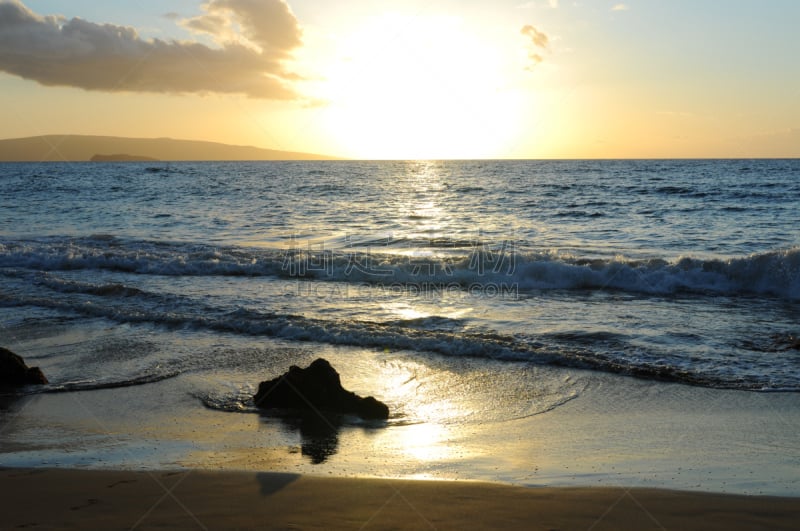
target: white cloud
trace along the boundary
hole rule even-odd
[[[210,34],[223,43],[239,39],[234,27],[239,26],[243,37],[256,46],[264,53],[293,49],[301,44],[301,32],[294,16],[286,3],[282,0],[210,0],[203,5],[205,14],[180,22],[185,27],[193,31]]]
[[[284,62],[301,43],[301,32],[297,21],[283,0],[213,0],[204,4],[205,14],[184,23],[197,32],[233,35],[237,24],[247,42],[241,43],[231,39],[221,42],[219,48],[212,48],[198,42],[143,40],[133,27],[94,23],[78,18],[69,20],[59,16],[41,16],[31,11],[19,0],[0,0],[0,71],[51,86],[69,86],[88,90],[172,93],[240,93],[254,98],[291,99],[298,97],[290,83],[298,77],[285,69]]]
[[[619,3],[614,5],[611,9],[613,11],[626,11],[630,9],[628,5],[621,3]]]

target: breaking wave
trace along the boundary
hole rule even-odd
[[[217,247],[204,244],[126,241],[106,236],[102,238],[28,240],[0,242],[0,268],[45,271],[95,270],[166,276],[259,276],[387,285],[460,287],[466,289],[477,286],[505,286],[528,292],[539,290],[614,290],[663,295],[685,293],[724,295],[763,295],[793,300],[800,299],[800,247],[726,259],[686,257],[670,261],[662,259],[632,260],[623,257],[589,258],[554,252],[520,252],[513,241],[497,246],[442,239],[409,254],[386,246],[380,253],[362,248],[358,250],[270,249],[239,247]],[[95,288],[111,295],[123,296],[136,294],[123,286],[108,285]]]

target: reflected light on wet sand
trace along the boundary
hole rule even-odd
[[[421,423],[403,427],[398,438],[398,445],[406,456],[421,461],[449,461],[455,457],[454,449],[450,444],[448,430],[440,424],[434,423]]]

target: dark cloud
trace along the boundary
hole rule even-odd
[[[142,39],[133,27],[94,23],[78,18],[68,20],[62,17],[36,15],[18,0],[0,0],[0,70],[50,86],[71,86],[88,90],[172,93],[240,93],[254,98],[291,99],[298,97],[290,85],[297,77],[285,69],[284,62],[301,43],[301,33],[297,21],[283,0],[213,0],[203,5],[207,14],[183,22],[187,27],[217,36],[228,35],[233,38],[219,40],[221,46],[213,48],[200,43]],[[234,39],[234,22],[242,29],[244,39]]]

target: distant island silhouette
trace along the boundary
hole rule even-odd
[[[69,135],[46,135],[31,137],[0,140],[0,162],[27,162],[117,160],[200,161],[329,160],[338,158],[325,155],[265,149],[252,146],[231,145],[213,142],[174,139],[168,138],[136,138],[101,136]],[[95,157],[115,157],[112,159],[95,159]]]
[[[134,162],[159,161],[154,158],[145,156],[122,154],[117,154],[107,155],[97,154],[92,156],[90,160],[92,162]]]

